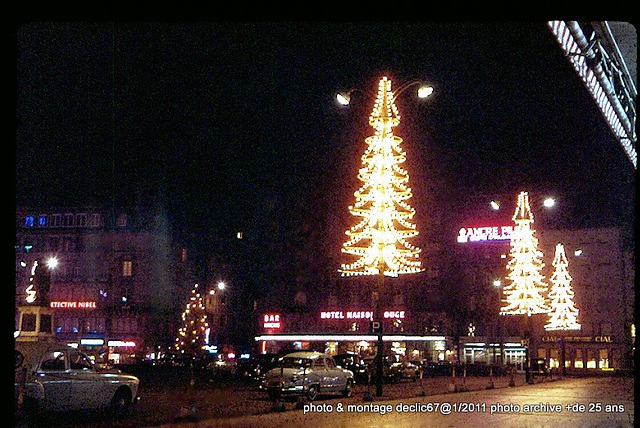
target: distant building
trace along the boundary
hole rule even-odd
[[[160,350],[166,351],[174,339],[178,326],[179,310],[193,281],[186,249],[173,242],[167,219],[162,213],[143,209],[113,211],[94,206],[33,209],[20,207],[16,212],[16,258],[15,307],[25,304],[28,269],[35,259],[58,258],[58,266],[50,271],[50,286],[47,302],[54,311],[53,327],[55,336],[63,342],[75,343],[101,358],[123,363],[133,357],[140,358]]]

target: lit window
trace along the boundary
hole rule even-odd
[[[40,215],[38,218],[38,227],[46,227],[47,225],[47,216],[45,215]]]
[[[609,368],[608,350],[606,349],[600,349],[599,351],[598,349],[599,357],[599,368]]]
[[[132,276],[132,262],[130,261],[124,261],[123,264],[122,276],[128,277]]]
[[[577,368],[583,368],[583,353],[581,349],[577,349],[575,353],[574,367]]]
[[[26,216],[25,219],[25,224],[24,222],[25,227],[34,227],[34,217],[32,216]]]

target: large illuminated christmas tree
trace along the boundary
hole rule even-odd
[[[559,242],[556,247],[555,256],[552,265],[556,268],[550,280],[552,284],[549,294],[550,304],[549,320],[545,327],[546,330],[581,330],[581,325],[576,321],[579,311],[575,306],[573,301],[574,293],[571,287],[570,283],[572,279],[567,270],[568,264],[563,245]]]
[[[174,345],[176,351],[184,354],[195,355],[202,355],[205,351],[205,347],[208,343],[209,331],[203,298],[198,290],[198,284],[195,284],[186,307],[181,316],[182,321],[182,325],[179,330]]]
[[[394,94],[391,90],[391,81],[384,77],[379,82],[377,98],[368,122],[375,130],[374,135],[364,139],[368,146],[362,157],[362,165],[357,178],[364,183],[354,194],[356,200],[354,205],[349,207],[350,214],[360,219],[355,225],[345,232],[349,237],[343,245],[342,252],[353,256],[357,259],[349,264],[342,264],[340,271],[343,276],[362,275],[377,275],[381,273],[387,276],[418,272],[422,270],[419,258],[420,249],[410,244],[407,240],[418,235],[416,225],[411,222],[416,210],[406,202],[412,195],[408,173],[400,166],[406,160],[406,156],[400,145],[403,140],[393,134],[393,128],[399,124],[400,116],[394,102]]]
[[[503,301],[506,305],[499,310],[502,315],[511,315],[524,314],[529,315],[548,312],[544,295],[548,288],[541,271],[544,266],[542,260],[543,254],[538,249],[538,240],[535,235],[535,231],[532,227],[534,220],[533,214],[530,209],[528,192],[521,192],[518,197],[518,203],[513,218],[515,224],[511,239],[510,259],[507,265],[508,274],[506,278],[507,282],[504,288],[504,296]]]

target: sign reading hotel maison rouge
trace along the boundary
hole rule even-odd
[[[372,311],[320,311],[320,319],[347,319],[351,320],[360,319],[366,319],[373,320],[374,312]],[[405,319],[405,311],[384,311],[382,316],[386,319]]]

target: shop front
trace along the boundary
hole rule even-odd
[[[470,337],[460,337],[460,362],[467,364],[477,364],[500,365],[514,366],[517,371],[523,371],[526,351],[519,337],[506,337],[503,341],[489,340],[485,337],[481,336],[472,336]]]
[[[260,353],[276,353],[288,349],[315,350],[333,355],[345,353],[355,353],[365,358],[375,356],[378,336],[372,332],[373,311],[357,310],[350,311],[334,310],[332,311],[321,311],[312,318],[307,314],[293,314],[271,313],[263,314],[260,320],[263,333],[255,337]],[[410,334],[405,329],[408,314],[401,310],[389,310],[383,312],[385,321],[385,332],[382,336],[385,352],[402,356],[409,360],[444,361],[447,348],[446,336],[436,335]]]
[[[621,367],[621,360],[624,351],[621,345],[615,342],[613,336],[580,336],[567,334],[567,335],[542,336],[537,351],[538,358],[544,358],[548,364],[550,368],[561,369],[564,361],[564,372],[570,374],[596,374],[604,372],[611,372]]]

